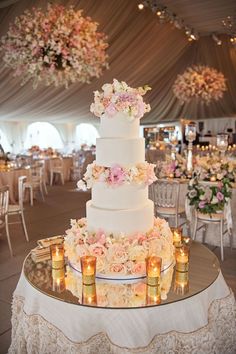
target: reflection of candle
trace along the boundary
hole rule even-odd
[[[183,295],[189,292],[189,273],[187,272],[180,272],[176,271],[175,274],[174,292],[178,294]]]
[[[151,286],[157,286],[159,282],[160,278],[161,271],[161,267],[162,259],[159,257],[153,255],[146,258],[146,266],[147,280],[147,284]]]
[[[80,258],[81,263],[81,267],[83,283],[88,285],[93,284],[95,283],[96,265],[96,257],[92,256],[84,256]]]
[[[216,181],[216,177],[215,176],[211,176],[210,179],[210,181],[215,182]]]
[[[64,266],[64,248],[63,244],[59,244],[55,245],[51,245],[51,254],[52,264],[52,268],[57,269],[63,268]]]
[[[146,290],[146,304],[149,305],[156,305],[161,303],[161,289],[160,285],[158,286],[151,286],[147,285]]]
[[[181,242],[182,236],[182,229],[180,228],[171,228],[173,236],[173,243],[175,247],[179,247],[183,244]]]
[[[52,269],[52,280],[53,278],[52,286],[52,290],[59,293],[63,292],[65,288],[65,276],[64,267],[60,269]]]
[[[83,285],[82,292],[82,303],[85,305],[96,305],[97,303],[96,289],[96,285],[94,284],[90,285]]]
[[[175,252],[176,258],[176,271],[183,272],[184,272],[188,271],[189,259],[189,248],[186,246],[184,246],[180,248],[176,248],[176,254]]]

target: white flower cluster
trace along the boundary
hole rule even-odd
[[[181,75],[178,75],[176,80],[173,86],[173,91],[175,96],[179,99],[182,104],[191,100],[192,99],[197,98],[208,104],[212,101],[217,101],[223,97],[223,93],[227,90],[226,84],[226,80],[223,74],[213,68],[206,66],[201,65],[197,65],[192,67],[187,68],[185,72]]]
[[[32,13],[27,9],[21,16],[16,18],[14,23],[10,24],[10,28],[6,35],[1,38],[1,49],[4,53],[3,60],[7,66],[15,70],[14,76],[23,76],[22,85],[32,79],[34,89],[41,82],[47,85],[63,86],[68,87],[69,84],[79,81],[88,83],[92,77],[98,77],[101,75],[103,68],[108,67],[107,60],[107,56],[105,51],[108,46],[105,35],[97,31],[98,24],[90,19],[82,16],[82,11],[75,11],[72,6],[67,9],[61,5],[55,5],[49,4],[45,13],[40,8],[34,9]]]

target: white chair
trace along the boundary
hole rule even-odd
[[[229,235],[231,247],[232,249],[233,236],[231,228],[228,227],[227,221],[225,215],[227,214],[226,212],[226,208],[230,208],[230,204],[226,204],[221,212],[214,213],[210,214],[204,214],[199,211],[195,209],[194,212],[194,223],[192,239],[195,240],[197,231],[204,227],[203,242],[205,242],[206,232],[207,232],[207,228],[211,223],[211,225],[218,224],[220,227],[220,242],[221,260],[224,261],[223,237],[226,233],[227,234]],[[199,182],[199,185],[210,186],[212,185],[216,185],[215,183],[207,182]],[[201,226],[197,227],[199,222],[201,223]]]
[[[46,184],[46,180],[47,180],[46,176],[45,161],[46,160],[39,160],[35,162],[35,166],[38,167],[42,167],[42,183],[45,194],[48,195],[48,192]]]
[[[11,243],[10,239],[8,223],[8,215],[9,197],[9,187],[7,186],[3,186],[5,187],[0,188],[0,227],[1,229],[5,227],[7,238],[8,244],[10,251],[11,255],[13,254],[12,251]]]
[[[0,215],[0,219],[2,223],[1,227],[5,226],[9,249],[10,249],[11,257],[13,254],[10,237],[9,229],[9,225],[22,223],[20,224],[22,224],[26,240],[29,241],[29,239],[26,226],[24,217],[23,200],[23,193],[24,195],[23,188],[24,183],[26,180],[26,176],[20,176],[18,179],[18,187],[19,203],[15,205],[16,204],[13,205],[9,204],[9,190],[7,186],[0,189],[0,209],[1,207]],[[10,218],[14,216],[20,216],[21,220],[22,221],[9,221],[9,217]]]
[[[155,215],[157,215],[168,219],[173,217],[175,222],[175,227],[179,226],[179,216],[185,216],[185,208],[179,206],[179,195],[180,185],[179,181],[172,179],[159,179],[151,185],[149,190],[150,194],[150,199],[152,199],[154,203],[155,211]]]
[[[49,163],[50,175],[50,184],[52,187],[54,176],[60,176],[62,184],[64,185],[64,180],[63,163],[63,159],[61,158],[57,158],[53,159],[50,159]]]
[[[80,180],[82,177],[82,173],[83,163],[85,159],[84,154],[82,154],[78,152],[78,153],[73,154],[73,166],[71,168],[71,180],[74,181]]]
[[[41,194],[43,202],[45,199],[44,200],[43,185],[43,167],[41,166],[30,167],[30,177],[24,183],[24,191],[28,189],[29,189],[30,193],[30,200],[31,206],[33,206],[34,192],[35,191],[39,190]]]

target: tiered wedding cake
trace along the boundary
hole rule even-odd
[[[65,249],[70,262],[74,267],[79,268],[80,256],[90,254],[97,256],[97,272],[107,276],[116,274],[140,276],[145,274],[145,259],[148,254],[155,254],[161,257],[164,266],[169,265],[173,259],[172,234],[168,225],[164,220],[154,218],[154,206],[152,201],[148,199],[148,187],[156,178],[154,172],[154,165],[145,162],[145,144],[144,139],[139,137],[139,121],[145,112],[149,111],[150,107],[144,103],[142,97],[149,88],[147,87],[135,89],[131,88],[125,83],[114,80],[112,84],[107,84],[102,87],[103,93],[95,92],[95,102],[91,106],[91,111],[101,117],[100,134],[101,138],[97,139],[96,150],[96,160],[93,164],[89,165],[82,181],[78,183],[78,188],[92,188],[92,199],[86,204],[87,219],[72,220],[70,229],[66,231]]]

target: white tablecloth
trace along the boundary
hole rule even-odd
[[[14,294],[12,324],[12,343],[8,353],[76,353],[150,353],[216,353],[221,354],[232,353],[236,352],[236,312],[234,296],[230,292],[221,273],[217,279],[204,291],[192,297],[178,302],[145,309],[102,309],[90,308],[67,303],[48,297],[30,285],[22,274]]]

